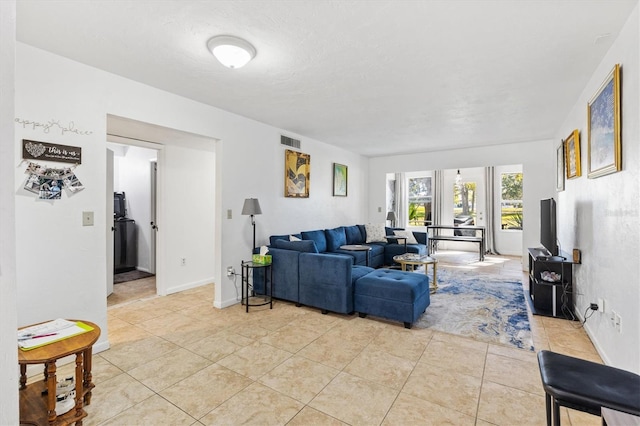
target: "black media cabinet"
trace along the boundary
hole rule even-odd
[[[576,320],[577,318],[574,312],[573,295],[573,262],[571,256],[561,252],[559,256],[547,256],[546,250],[538,248],[529,248],[529,294],[532,304],[532,314]],[[560,276],[559,281],[555,282],[546,281],[541,277],[544,271],[554,272]]]

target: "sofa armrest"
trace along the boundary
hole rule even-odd
[[[319,308],[325,311],[330,311],[342,313],[349,313],[353,311],[352,259],[347,256],[341,255],[323,254],[301,253],[299,258],[300,276],[299,290],[300,294],[300,303]]]

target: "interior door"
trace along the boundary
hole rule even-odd
[[[106,291],[107,297],[113,293],[114,287],[114,235],[113,237],[114,224],[113,220],[114,214],[113,190],[114,184],[114,152],[106,148],[106,228]]]
[[[150,224],[151,228],[150,249],[150,253],[149,272],[155,274],[156,272],[156,240],[158,228],[157,223],[157,161],[151,161],[150,164],[151,181],[150,198],[151,198],[150,215],[151,220]]]

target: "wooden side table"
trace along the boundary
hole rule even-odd
[[[88,415],[82,407],[91,403],[91,391],[95,386],[92,382],[92,347],[100,335],[100,329],[96,324],[81,320],[69,320],[73,322],[80,321],[92,327],[93,330],[33,349],[25,351],[18,348],[18,358],[20,370],[20,424],[29,424],[40,425],[44,424],[55,425],[67,425],[71,424],[82,425],[82,419]],[[59,416],[55,413],[56,397],[56,361],[70,355],[75,355],[75,390],[76,394],[75,405],[70,411]],[[26,370],[28,364],[44,364],[44,380],[26,386]]]

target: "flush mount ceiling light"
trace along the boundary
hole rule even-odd
[[[218,35],[208,40],[207,47],[220,63],[229,68],[240,68],[246,64],[256,56],[256,49],[247,41],[237,37],[226,35]]]

